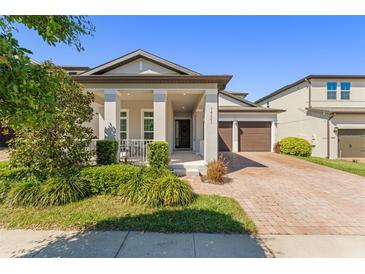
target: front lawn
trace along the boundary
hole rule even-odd
[[[246,231],[250,233],[255,233],[256,229],[254,224],[245,213],[238,203],[232,199],[218,196],[198,195],[196,199],[188,206],[182,207],[168,207],[152,208],[140,205],[134,205],[123,203],[120,197],[108,195],[99,195],[76,202],[60,206],[55,206],[39,208],[31,207],[11,207],[5,204],[0,205],[0,227],[5,228],[52,229],[94,229],[107,230],[111,229],[126,230],[152,231],[159,232],[222,232],[231,233],[236,232],[240,233]]]
[[[340,160],[333,160],[317,157],[298,157],[301,159],[325,166],[344,171],[348,172],[362,176],[365,176],[365,164],[346,161]]]

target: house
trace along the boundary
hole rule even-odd
[[[92,106],[95,114],[91,125],[96,139],[113,139],[120,142],[121,156],[139,157],[145,160],[146,144],[152,140],[163,140],[168,142],[170,158],[174,160],[179,151],[186,151],[184,159],[200,161],[205,163],[218,158],[218,151],[272,151],[275,141],[277,113],[283,111],[278,109],[261,107],[245,99],[246,93],[232,93],[225,91],[226,86],[232,77],[231,75],[205,75],[192,70],[142,50],[137,50],[92,68],[74,67],[63,67],[87,90],[91,91],[95,96],[95,101]]]
[[[294,136],[303,138],[309,141],[313,147],[313,156],[333,158],[356,158],[365,157],[365,75],[310,75],[265,96],[254,103],[263,107],[272,108],[283,108],[287,112],[279,113],[277,117],[277,141],[288,136]]]

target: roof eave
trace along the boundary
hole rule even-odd
[[[90,75],[76,75],[72,77],[77,82],[86,84],[87,83],[217,83],[219,91],[223,90],[231,79],[233,75],[178,75],[174,76],[170,75],[127,75],[123,76]]]

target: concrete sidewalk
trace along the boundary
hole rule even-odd
[[[0,257],[19,257],[52,258],[58,257],[71,258],[111,258],[115,257],[122,258],[221,258],[258,258],[265,257],[265,253],[262,247],[258,244],[256,240],[247,234],[219,234],[197,233],[173,233],[169,234],[148,232],[118,231],[90,231],[86,232],[70,231],[44,231],[22,230],[0,230]]]
[[[263,236],[260,236],[261,240],[274,257],[283,258],[365,258],[365,236],[335,235],[267,235]]]

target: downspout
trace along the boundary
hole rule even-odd
[[[329,159],[330,157],[330,121],[335,117],[335,113],[330,113],[330,114],[327,120],[327,157],[325,158]]]
[[[311,86],[311,82],[310,80],[306,78],[305,81],[307,82],[308,86],[308,109],[311,109],[311,97],[312,93]]]

